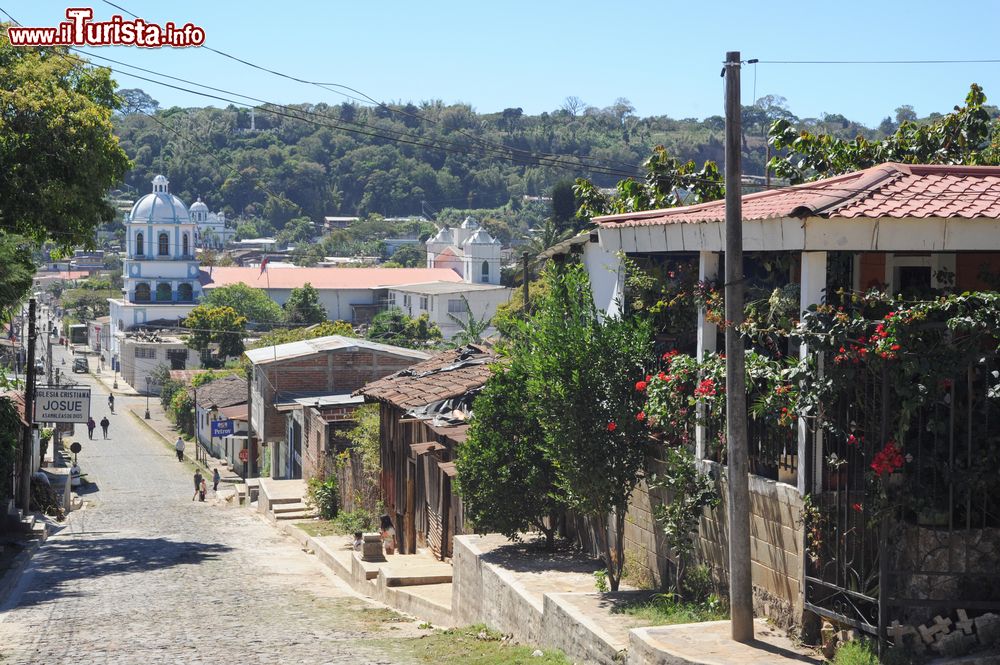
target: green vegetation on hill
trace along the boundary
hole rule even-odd
[[[447,208],[490,210],[488,230],[503,240],[512,239],[550,213],[545,203],[527,219],[518,219],[527,197],[551,196],[554,186],[583,176],[599,187],[611,187],[628,174],[640,175],[642,164],[659,144],[679,162],[723,161],[723,117],[673,119],[666,116],[637,117],[626,99],[601,110],[568,100],[562,109],[530,116],[515,107],[484,115],[463,104],[444,105],[441,101],[374,107],[314,104],[256,108],[255,130],[250,130],[249,110],[234,107],[156,110],[155,119],[139,113],[125,113],[114,118],[122,146],[135,163],[126,180],[134,195],[146,192],[155,173],[168,175],[172,191],[188,202],[199,196],[214,210],[224,210],[230,218],[252,223],[240,236],[263,235],[282,231],[288,222],[304,216],[317,223],[326,215],[396,216],[434,214]],[[835,113],[819,119],[799,119],[788,110],[784,99],[770,94],[744,109],[744,166],[748,174],[764,174],[766,128],[780,118],[811,132],[852,139],[860,135],[872,140],[895,130],[896,124],[889,117],[874,131]],[[304,238],[300,224],[284,235],[289,240]],[[441,215],[448,223],[460,222],[459,215]],[[911,117],[902,106],[898,117]],[[340,245],[357,239],[339,238]]]

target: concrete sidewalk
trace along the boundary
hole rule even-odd
[[[124,381],[117,373],[108,370],[100,371],[96,363],[97,361],[91,357],[88,357],[88,362],[90,366],[90,375],[100,383],[111,393],[117,396],[139,396],[143,394]],[[114,387],[117,382],[117,388]]]
[[[173,451],[180,430],[168,419],[157,398],[155,402],[151,396],[149,407],[149,419],[144,418],[146,410],[145,404],[128,406],[127,411],[141,423],[160,436],[166,445]],[[210,486],[214,470],[218,469],[221,479],[219,491],[216,496],[221,499],[225,489],[245,482],[243,479],[228,466],[223,459],[213,457],[208,451],[203,449],[207,461],[203,462],[198,460],[195,454],[197,442],[185,440],[184,459],[202,469]]]

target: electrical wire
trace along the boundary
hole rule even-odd
[[[389,112],[425,122],[441,125],[441,121],[412,112],[390,106],[353,87],[337,83],[323,83],[308,80],[271,69],[254,63],[203,44],[199,47],[249,67],[283,78],[300,83],[314,86],[346,97],[363,103],[367,101]],[[547,157],[567,157],[554,153],[548,153],[542,152],[534,153],[501,143],[487,140],[468,133],[459,128],[454,131],[482,145],[497,147],[503,150],[521,154],[526,158],[538,156]],[[119,10],[137,19],[141,18],[124,7],[107,0],[101,0],[106,4]],[[604,163],[618,164],[628,169],[635,169],[635,165],[615,160],[610,160]],[[339,88],[353,92],[362,97],[355,97],[331,88]],[[577,156],[578,159],[591,160],[597,160],[598,158],[587,156]]]

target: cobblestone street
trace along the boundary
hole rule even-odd
[[[38,550],[19,584],[0,612],[0,663],[213,663],[399,663],[398,646],[388,639],[421,634],[412,622],[382,622],[388,613],[350,594],[309,555],[245,508],[191,500],[193,467],[179,462],[160,438],[126,412],[143,398],[118,397],[108,440],[87,440],[85,427],[77,425],[77,440],[81,441],[80,466],[92,484],[85,509],[77,512]],[[106,390],[88,377],[82,382],[93,386],[92,414],[97,421],[107,413]]]

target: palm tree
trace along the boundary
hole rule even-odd
[[[461,329],[452,339],[459,347],[468,344],[480,344],[483,340],[483,334],[489,328],[491,320],[485,316],[481,319],[476,319],[472,312],[471,307],[465,295],[461,296],[466,312],[464,319],[449,312],[448,315]]]
[[[531,256],[536,257],[546,250],[559,243],[567,239],[573,235],[573,231],[569,229],[562,231],[552,218],[547,218],[541,227],[534,229],[530,233],[523,236],[527,243],[527,250]]]

